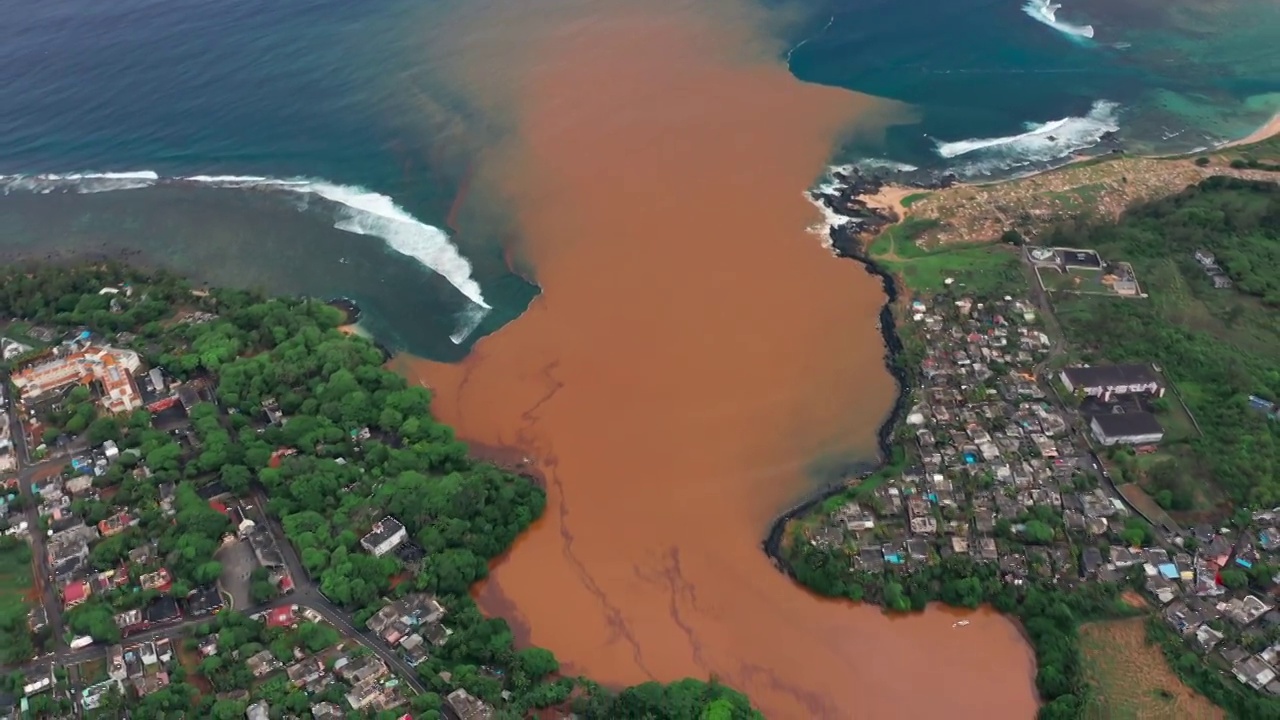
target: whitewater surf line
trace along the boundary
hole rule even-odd
[[[275,191],[320,198],[332,204],[338,210],[334,228],[354,234],[379,237],[395,252],[411,258],[443,277],[473,304],[459,316],[460,327],[449,338],[456,344],[461,344],[479,324],[491,308],[484,298],[480,286],[471,276],[472,267],[443,230],[420,221],[386,196],[358,186],[342,185],[311,178],[271,178],[259,176],[209,175],[163,178],[153,171],[106,173],[89,172],[0,176],[0,189],[6,194],[13,192],[45,193],[58,192],[93,193],[147,188],[159,185],[193,185],[212,188]]]
[[[1076,152],[1094,147],[1108,134],[1119,130],[1118,104],[1103,99],[1093,103],[1089,113],[1080,117],[1069,117],[1042,123],[1025,123],[1025,132],[1015,135],[987,138],[977,138],[948,142],[935,139],[935,151],[941,158],[950,159],[961,157],[972,158],[972,162],[955,170],[963,174],[983,174],[1035,163],[1047,163],[1067,157]]]
[[[1022,7],[1025,14],[1076,41],[1094,38],[1094,29],[1092,25],[1077,25],[1056,19],[1056,11],[1061,8],[1061,4],[1054,3],[1049,0],[1027,0]]]

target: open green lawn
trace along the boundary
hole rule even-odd
[[[1078,268],[1070,268],[1065,272],[1050,268],[1041,268],[1037,271],[1046,290],[1055,291],[1063,291],[1101,293],[1107,292],[1107,288],[1100,282],[1103,274],[1100,270],[1093,270]]]
[[[954,287],[965,288],[977,294],[996,294],[1024,286],[1025,280],[1020,270],[1017,249],[1001,244],[953,245],[931,250],[923,249],[912,239],[932,226],[931,222],[908,219],[902,223],[888,228],[871,243],[869,250],[871,257],[902,278],[910,291],[928,293],[944,290],[947,279],[953,279]]]

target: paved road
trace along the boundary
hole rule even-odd
[[[305,571],[295,550],[285,537],[282,528],[274,518],[266,517],[266,524],[276,541],[294,582],[294,591],[290,595],[256,606],[242,609],[247,615],[282,606],[295,605],[313,609],[348,638],[356,640],[376,654],[410,686],[420,693],[427,691],[416,671],[373,634],[354,625],[351,615],[332,603],[321,594],[318,587]],[[32,531],[31,536],[37,580],[41,587],[44,604],[49,616],[49,626],[54,629],[56,649],[23,665],[3,668],[6,672],[16,670],[27,672],[43,669],[51,663],[66,666],[104,658],[107,654],[107,647],[99,645],[73,650],[61,643],[61,602],[54,588],[46,581],[44,537],[38,530],[38,512],[32,502],[31,507],[26,511]],[[130,643],[140,643],[164,637],[176,637],[211,617],[187,618],[180,622],[131,635],[126,640]],[[23,491],[29,495],[32,479],[41,473],[66,462],[66,458],[56,458],[23,468],[20,473]],[[265,498],[259,490],[254,497],[260,508],[265,507]]]
[[[23,511],[23,519],[27,521],[27,531],[31,547],[32,577],[45,610],[54,642],[59,642],[63,631],[63,614],[57,588],[49,582],[49,565],[46,561],[45,542],[45,533],[40,532],[40,513],[36,501],[36,495],[31,490],[33,480],[67,464],[67,457],[60,455],[32,464],[28,459],[27,441],[13,404],[10,404],[8,416],[10,431],[19,459],[18,483],[23,496],[27,498],[27,509]]]
[[[416,670],[390,649],[378,638],[366,629],[355,627],[351,616],[325,598],[314,581],[310,577],[301,562],[294,547],[286,538],[279,522],[265,513],[266,498],[261,489],[254,489],[253,496],[280,551],[294,582],[293,602],[313,608],[343,633],[359,640],[381,657],[388,666],[398,672],[419,693],[425,692],[426,688],[420,681]]]
[[[359,642],[383,659],[392,670],[419,693],[425,692],[426,688],[419,679],[416,670],[406,663],[382,643],[367,632],[357,630],[352,624],[349,616],[325,601],[320,605],[304,602],[296,593],[246,610],[246,614],[253,614],[274,608],[293,605],[314,610],[346,636]],[[108,647],[103,645],[93,645],[76,651],[64,646],[58,650],[34,659],[23,665],[3,667],[4,672],[21,671],[28,674],[38,670],[42,671],[51,665],[66,666],[107,658]],[[151,641],[166,637],[177,639],[195,626],[214,620],[210,615],[194,618],[188,618],[176,623],[130,635],[123,642],[127,644],[134,644]]]

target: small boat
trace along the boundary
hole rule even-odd
[[[968,626],[971,622],[966,620],[961,620],[953,624],[953,628],[962,627]]]

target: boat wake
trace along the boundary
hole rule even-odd
[[[284,193],[304,198],[318,198],[330,203],[335,213],[334,227],[347,232],[381,238],[392,250],[415,260],[444,278],[472,303],[460,316],[460,327],[450,338],[460,345],[479,324],[490,308],[483,296],[480,285],[471,277],[471,265],[443,230],[420,221],[395,203],[392,198],[357,186],[341,185],[311,178],[284,179],[255,176],[196,176],[164,178],[151,171],[111,173],[83,173],[0,176],[0,190],[7,194],[13,192],[48,193],[59,192],[92,193],[138,189],[162,185],[194,185],[204,187],[252,190]]]
[[[1026,132],[1010,136],[972,139],[950,142],[935,141],[937,155],[947,159],[965,157],[971,161],[954,169],[958,174],[967,175],[988,174],[1027,165],[1052,162],[1097,145],[1106,135],[1119,129],[1118,112],[1119,106],[1112,102],[1100,100],[1095,102],[1087,115],[1080,117],[1068,117],[1044,123],[1026,123]]]
[[[1061,8],[1061,4],[1054,3],[1049,0],[1026,0],[1022,8],[1025,13],[1034,19],[1054,29],[1072,39],[1078,41],[1094,38],[1094,29],[1092,25],[1077,25],[1056,19],[1056,11]]]

